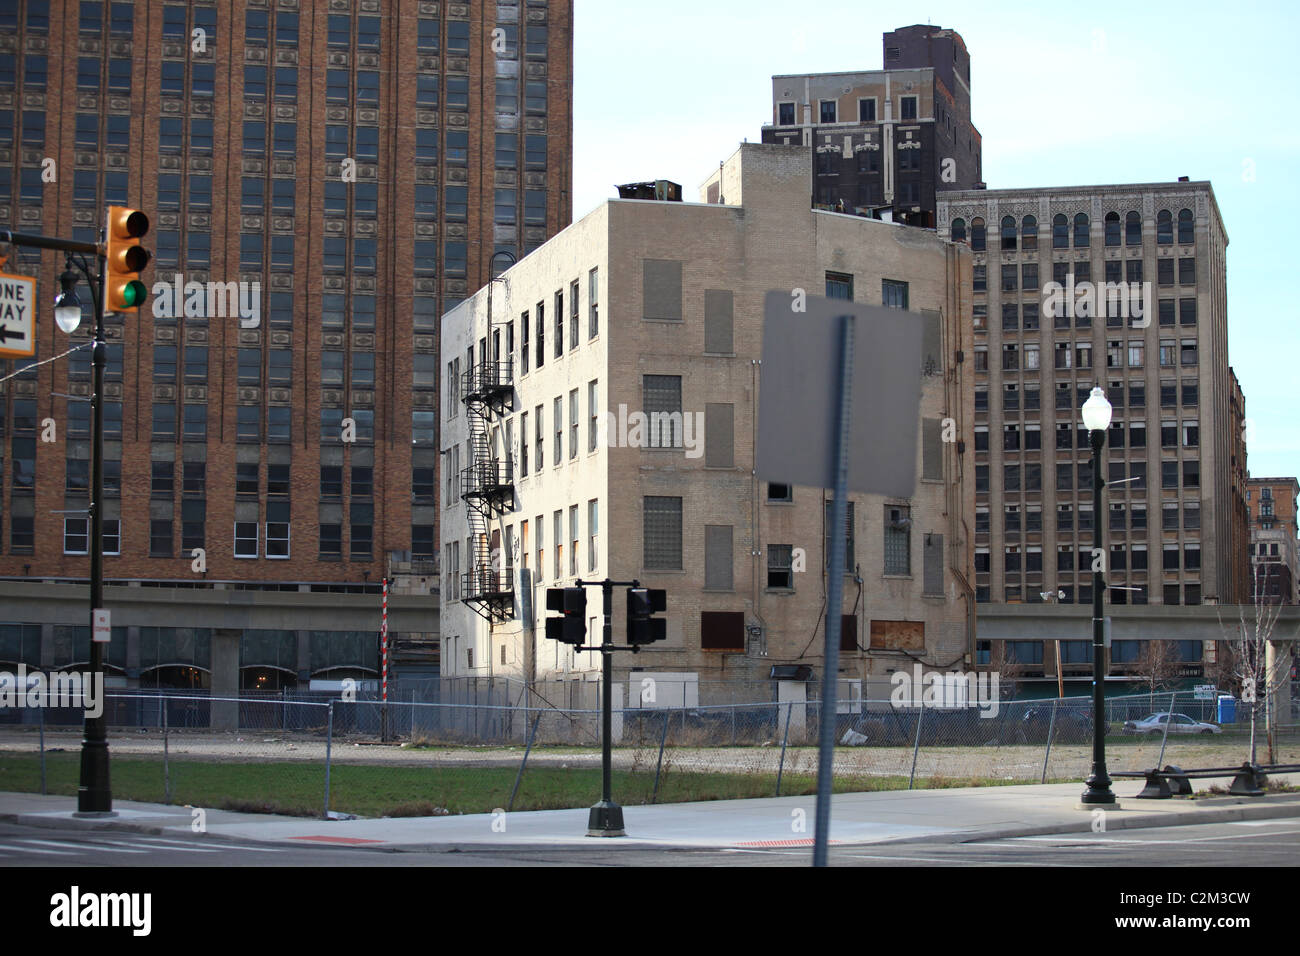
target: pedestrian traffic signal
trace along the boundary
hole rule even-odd
[[[666,611],[666,591],[662,589],[651,589],[632,587],[627,590],[627,640],[629,644],[636,645],[646,644],[666,639],[666,620],[652,616],[656,613]]]
[[[546,618],[546,638],[580,647],[584,643],[586,632],[585,612],[586,608],[586,593],[583,587],[568,587],[564,588],[548,588],[546,592],[547,611],[560,611],[563,616]]]
[[[105,292],[105,311],[117,313],[134,311],[142,305],[148,294],[147,288],[138,276],[150,261],[152,255],[138,242],[149,230],[149,218],[141,211],[119,206],[109,206],[107,227],[107,276]]]

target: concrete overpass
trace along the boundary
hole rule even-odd
[[[1180,640],[1223,641],[1233,639],[1240,620],[1244,617],[1248,627],[1256,620],[1256,608],[1251,605],[1107,605],[1103,609],[1111,622],[1111,637],[1115,640]],[[977,604],[977,638],[981,640],[1046,640],[1091,639],[1092,605],[1044,603],[1040,604]],[[1285,605],[1268,611],[1279,611],[1272,637],[1273,641],[1294,641],[1300,638],[1300,605]]]
[[[306,591],[262,591],[209,588],[188,589],[133,586],[105,586],[104,606],[111,610],[113,626],[202,627],[217,629],[357,631],[378,630],[380,599],[376,594],[347,594]],[[84,584],[0,581],[0,622],[33,624],[89,625],[89,587]],[[388,616],[390,633],[423,633],[439,631],[439,600],[437,595],[389,593]]]
[[[303,685],[313,677],[370,676],[377,672],[382,597],[374,593],[336,593],[309,590],[262,591],[227,588],[219,585],[202,588],[149,587],[136,584],[104,587],[104,607],[110,611],[114,638],[105,649],[108,672],[114,686],[130,688],[145,683],[162,683],[165,675],[206,673],[212,697],[237,698],[245,670],[251,675],[279,675],[283,687]],[[85,666],[89,652],[86,630],[68,631],[69,626],[89,630],[89,587],[82,583],[0,580],[0,668],[21,664],[46,671]],[[436,644],[439,631],[439,597],[424,580],[423,594],[390,592],[388,604],[389,635],[395,642],[409,637],[422,646]],[[237,713],[234,704],[213,705],[212,727],[234,729]]]

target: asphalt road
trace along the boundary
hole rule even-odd
[[[199,834],[188,837],[0,824],[0,867],[267,866],[689,866],[805,866],[811,861],[811,847],[778,847],[747,849],[704,849],[603,846],[596,842],[573,847],[485,846],[382,850],[354,847],[269,844],[223,840]],[[962,843],[863,844],[830,847],[830,863],[839,866],[1067,867],[1190,866],[1293,866],[1300,862],[1300,820],[1281,819],[1119,831],[1111,833],[1049,835]]]

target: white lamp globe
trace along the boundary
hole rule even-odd
[[[80,303],[70,305],[56,304],[54,311],[56,321],[60,329],[66,334],[70,334],[76,330],[80,323],[82,315],[82,309]]]
[[[1089,431],[1104,431],[1108,429],[1111,421],[1112,413],[1112,407],[1107,399],[1103,390],[1099,386],[1095,386],[1091,391],[1090,395],[1082,407],[1082,415],[1085,426]]]

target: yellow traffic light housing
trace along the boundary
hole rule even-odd
[[[105,294],[105,310],[117,313],[135,311],[147,299],[148,289],[138,276],[150,261],[152,255],[138,242],[149,230],[149,218],[141,211],[112,205],[109,209],[107,228],[107,274]]]

